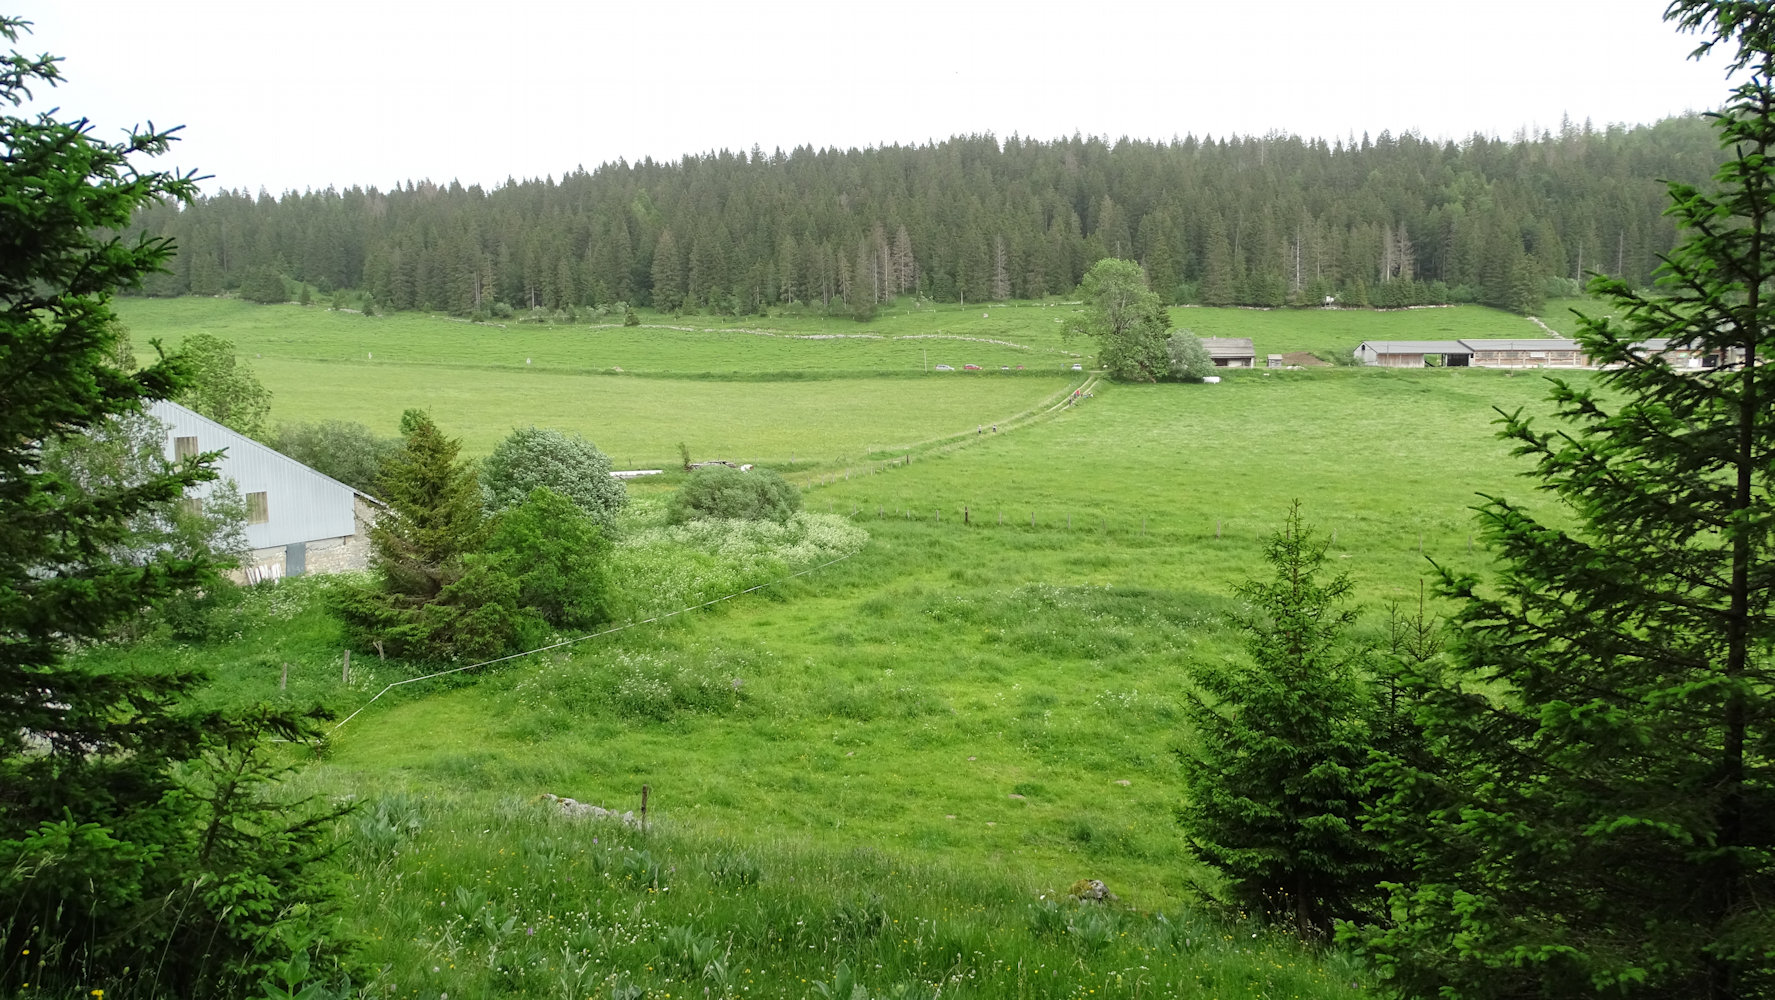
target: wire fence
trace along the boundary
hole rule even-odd
[[[684,614],[705,608],[751,593],[780,585],[798,577],[805,576],[849,559],[857,553],[852,552],[779,578],[694,605],[528,650],[389,683],[328,731],[328,736],[337,732],[389,692],[399,687],[529,657],[642,626],[657,623]]]

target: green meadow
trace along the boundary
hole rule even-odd
[[[1380,629],[1388,603],[1414,601],[1433,564],[1485,569],[1468,510],[1481,490],[1536,501],[1519,462],[1493,433],[1494,408],[1542,410],[1546,381],[1530,372],[1332,369],[1233,372],[1219,385],[1112,386],[1071,372],[870,374],[880,343],[647,330],[620,333],[663,366],[645,376],[604,373],[588,360],[604,331],[546,328],[507,333],[418,317],[366,317],[207,300],[122,303],[135,335],[176,341],[181,322],[235,339],[273,389],[277,419],[359,418],[388,433],[401,408],[419,402],[478,453],[520,422],[582,430],[624,462],[667,462],[681,439],[698,455],[763,459],[803,482],[806,514],[781,534],[729,527],[667,528],[661,501],[682,473],[638,484],[614,563],[629,599],[617,629],[529,657],[382,690],[437,668],[358,655],[343,683],[338,629],[321,608],[325,578],[253,589],[212,637],[90,653],[210,665],[216,701],[320,700],[350,721],[298,756],[300,785],[363,803],[342,829],[351,894],[342,920],[363,939],[377,994],[407,997],[1339,997],[1363,992],[1373,975],[1340,951],[1304,945],[1204,902],[1214,878],[1189,860],[1178,832],[1178,758],[1191,664],[1240,656],[1232,587],[1263,570],[1260,544],[1296,497],[1356,586],[1367,636]],[[1254,337],[1260,353],[1352,347],[1359,339],[1498,335],[1477,328],[1527,321],[1476,308],[1375,313],[1177,310],[1199,334]],[[1051,352],[1068,348],[1046,322],[1064,305],[972,309],[1026,317],[989,337]],[[635,811],[648,786],[648,829],[561,814],[542,794]],[[967,330],[950,309],[882,320],[883,331]],[[373,359],[344,361],[354,323],[395,331]],[[1120,901],[1080,905],[1068,887],[1101,878]],[[493,355],[507,335],[534,359],[530,371]],[[800,357],[831,366],[818,377],[785,376]],[[783,330],[851,332],[787,317]],[[563,360],[536,367],[556,340]]]

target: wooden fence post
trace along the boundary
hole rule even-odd
[[[968,505],[964,504],[964,525],[968,525],[971,524],[971,513]]]
[[[287,690],[287,682],[289,670],[289,664],[287,661],[282,664],[282,673],[281,671],[279,690]]]
[[[350,649],[345,649],[343,655],[342,678],[342,683],[349,683],[349,677],[351,654]]]
[[[650,788],[648,784],[643,784],[641,792],[641,810],[640,808],[642,829],[644,833],[647,831],[648,822],[647,817]]]

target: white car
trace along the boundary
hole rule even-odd
[[[1071,364],[1071,370],[1076,371],[1082,371],[1082,364]]]
[[[948,365],[940,364],[933,367],[935,371],[952,371],[955,369]]]

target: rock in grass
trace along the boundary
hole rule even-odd
[[[568,817],[615,821],[636,829],[641,827],[640,820],[630,811],[619,813],[615,810],[577,801],[571,798],[558,796],[551,793],[543,793],[540,798],[556,807],[562,814]]]
[[[1100,880],[1094,879],[1080,879],[1071,886],[1069,894],[1082,902],[1113,902],[1119,898]]]

